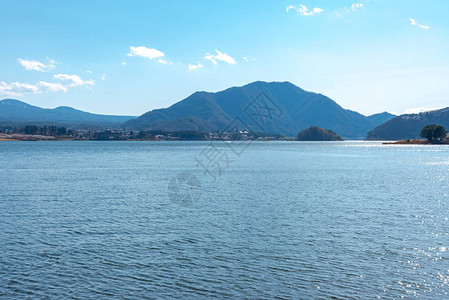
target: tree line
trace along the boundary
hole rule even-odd
[[[34,135],[55,136],[75,136],[76,132],[70,128],[68,131],[66,127],[59,127],[52,125],[41,126],[31,125],[27,125],[23,127],[16,128],[16,132],[29,135]]]
[[[26,125],[26,126],[7,128],[0,128],[0,133],[50,136],[58,138],[67,138],[81,140],[187,140],[193,141],[196,140],[245,140],[250,139],[252,140],[261,138],[264,139],[282,139],[284,136],[277,134],[271,134],[260,132],[250,132],[244,131],[226,132],[212,131],[214,132],[191,131],[175,131],[149,130],[133,131],[118,129],[94,130],[82,130],[68,129],[64,126],[46,125],[42,126],[36,125]]]

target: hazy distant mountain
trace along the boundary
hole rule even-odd
[[[374,123],[381,124],[386,122],[390,120],[395,117],[397,116],[386,112],[382,112],[384,113],[379,113],[368,116],[368,119]]]
[[[371,140],[397,140],[419,138],[422,128],[428,125],[435,124],[444,126],[447,129],[449,129],[449,107],[443,109],[425,112],[417,114],[406,114],[396,117],[377,127],[368,134],[367,138]]]
[[[394,117],[394,115],[387,113],[376,114],[368,117],[354,111],[344,109],[331,99],[321,94],[306,91],[288,82],[262,82],[258,81],[241,87],[233,87],[217,93],[203,92],[197,92],[185,99],[167,108],[150,111],[136,119],[125,122],[124,128],[139,130],[149,130],[154,129],[171,130],[175,123],[178,130],[190,130],[195,127],[202,128],[206,131],[217,130],[223,130],[234,118],[239,117],[251,130],[282,134],[286,136],[295,136],[298,132],[311,126],[317,126],[329,129],[346,138],[365,138],[368,131]],[[269,102],[275,107],[272,120],[265,119],[266,123],[261,127],[259,122],[245,113],[245,109],[255,97],[262,94],[267,96]]]
[[[51,123],[69,126],[106,127],[117,127],[122,123],[136,117],[128,116],[119,116],[94,114],[82,111],[69,107],[59,107],[52,109],[46,109],[30,105],[18,100],[6,99],[0,101],[0,123],[5,124],[9,123],[17,125],[24,124],[47,124]]]

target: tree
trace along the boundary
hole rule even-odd
[[[430,142],[434,142],[443,140],[446,137],[447,133],[444,127],[440,125],[437,125],[433,124],[435,125],[428,125],[423,128],[421,132],[420,136],[425,138]]]
[[[56,135],[61,136],[66,134],[67,132],[66,128],[64,127],[59,127],[58,129],[57,127],[56,134]]]
[[[72,129],[70,129],[67,131],[67,135],[74,137],[76,136],[76,131]]]

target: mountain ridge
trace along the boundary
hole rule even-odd
[[[444,126],[447,129],[449,129],[449,107],[445,108],[413,114],[404,114],[396,117],[378,126],[368,133],[367,138],[369,140],[399,140],[420,138],[420,133],[424,126],[435,124]]]
[[[133,130],[192,131],[199,131],[210,132],[223,130],[237,118],[242,122],[242,129],[294,137],[300,131],[313,126],[330,129],[345,138],[363,139],[369,131],[391,119],[396,116],[386,112],[366,116],[355,111],[344,108],[324,94],[307,91],[289,82],[271,82],[257,81],[241,86],[236,86],[217,92],[198,91],[166,108],[160,108],[149,111],[138,117],[105,115],[89,113],[66,106],[60,106],[52,109],[37,107],[15,99],[5,99],[0,101],[0,124],[10,123],[15,125],[26,124],[54,124],[63,125],[74,128],[119,128]],[[271,104],[274,118],[263,120],[263,127],[250,113],[255,100]]]
[[[222,130],[237,117],[241,118],[244,122],[254,129],[255,125],[253,120],[244,114],[245,108],[259,95],[265,95],[282,113],[282,117],[275,121],[267,120],[264,128],[257,128],[261,131],[295,137],[298,132],[311,126],[317,126],[330,129],[347,138],[365,138],[368,131],[394,117],[394,115],[385,112],[369,116],[365,116],[357,112],[343,108],[337,103],[323,94],[307,91],[289,82],[270,82],[256,81],[240,87],[232,87],[215,93],[206,91],[196,92],[167,108],[157,109],[149,111],[137,118],[124,123],[122,128],[137,130],[151,130],[156,127],[163,128],[162,123],[187,118],[192,118],[205,121],[211,124],[210,130]],[[182,122],[177,123],[182,127]]]
[[[51,109],[34,106],[19,100],[13,99],[4,99],[0,101],[0,123],[23,124],[33,124],[54,123],[69,126],[83,126],[106,127],[115,127],[119,128],[120,124],[132,118],[136,118],[133,116],[122,116],[95,114],[83,111],[67,106],[61,106]]]

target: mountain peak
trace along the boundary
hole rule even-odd
[[[19,100],[13,99],[4,99],[0,101],[0,105],[5,105],[18,106],[25,107],[29,107],[32,106],[28,104]]]
[[[223,130],[237,118],[244,122],[247,129],[263,131],[273,134],[281,134],[287,136],[294,136],[301,130],[314,125],[324,128],[328,128],[345,137],[352,138],[364,138],[367,132],[391,117],[387,115],[371,119],[358,113],[344,109],[331,99],[323,95],[306,91],[289,82],[274,82],[256,81],[240,87],[232,87],[225,90],[213,93],[203,92],[197,92],[167,108],[150,111],[138,118],[124,123],[124,128],[136,130],[144,130],[161,129],[171,130],[173,124],[177,125],[179,130],[185,130],[191,128],[191,124],[186,123],[186,118],[195,118],[195,126],[208,124],[210,131]],[[247,112],[248,107],[263,92],[266,96],[267,104],[281,112],[282,117],[265,120],[263,128]]]
[[[286,81],[269,81],[271,82],[265,81],[255,81],[242,86],[242,88],[251,87],[292,87],[297,88],[302,90],[301,88],[297,86],[290,82]]]
[[[79,111],[76,109],[71,107],[65,106],[61,106],[54,108],[54,110],[63,111]]]

